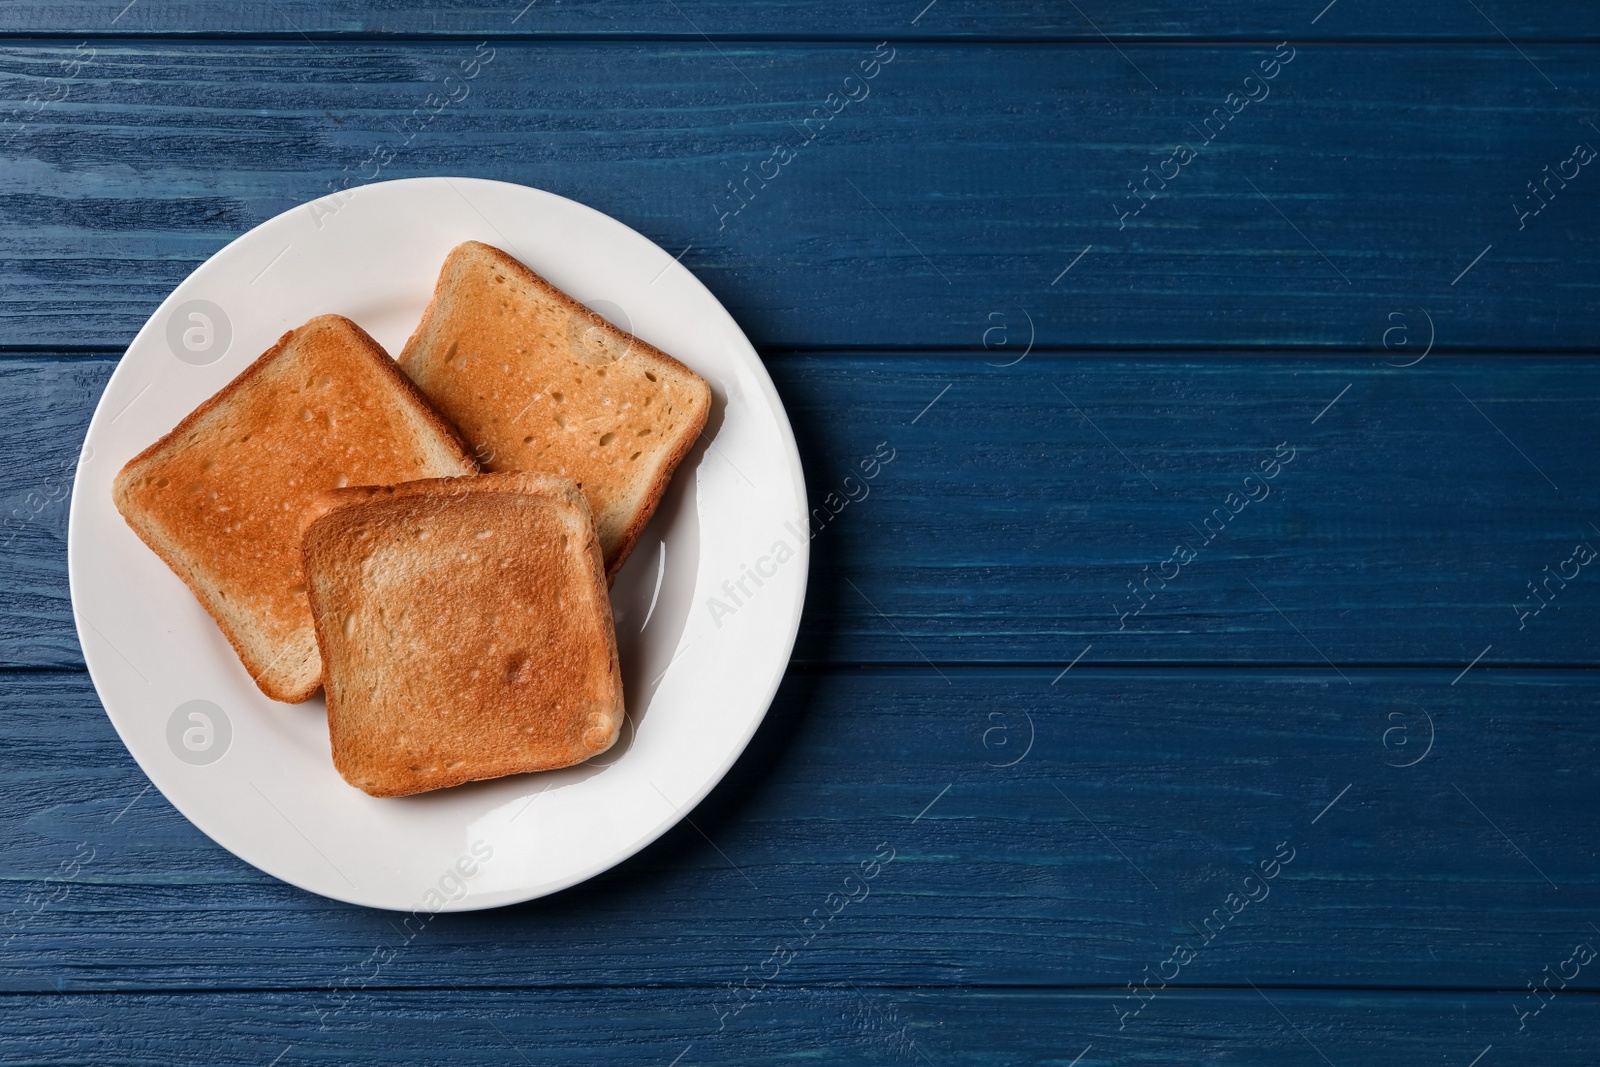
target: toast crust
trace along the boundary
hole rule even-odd
[[[540,473],[508,472],[470,477],[420,480],[387,487],[357,487],[324,492],[304,515],[304,566],[319,648],[324,658],[333,763],[347,782],[376,797],[403,796],[490,778],[574,765],[608,749],[619,736],[624,707],[614,631],[599,542],[583,495],[568,478]]]
[[[467,441],[486,470],[548,470],[569,476],[583,489],[600,532],[608,583],[613,580],[655,512],[677,468],[701,434],[710,411],[710,386],[680,361],[611,324],[502,250],[471,240],[453,249],[443,265],[428,309],[400,355],[400,365]],[[566,415],[556,409],[570,391],[575,409],[587,402],[588,432],[611,444],[620,436],[632,448],[655,430],[628,425],[630,404],[661,398],[675,420],[661,444],[641,448],[626,460],[604,456],[605,444],[593,449],[567,433]],[[514,307],[515,286],[504,300],[494,289],[508,279],[524,288]],[[471,376],[452,372],[474,362],[481,365]],[[525,322],[502,323],[508,311],[512,320],[522,311]],[[620,405],[604,411],[614,398],[626,396]],[[458,346],[470,349],[456,365]],[[614,376],[601,385],[607,369]]]
[[[343,316],[323,315],[287,333],[222,388],[124,466],[113,481],[113,501],[129,526],[187,585],[214,620],[260,690],[273,700],[301,703],[321,688],[321,673],[308,608],[299,586],[298,522],[257,521],[261,506],[293,508],[324,486],[295,486],[297,472],[230,451],[230,415],[252,428],[244,440],[259,433],[264,447],[277,446],[303,460],[332,437],[332,409],[326,413],[328,434],[318,439],[314,423],[274,426],[270,379],[295,369],[279,361],[301,357],[331,384],[334,372],[343,373],[342,386],[371,389],[369,409],[397,405],[412,422],[391,433],[395,454],[388,457],[318,455],[330,486],[338,477],[338,461],[352,459],[361,470],[385,469],[397,477],[410,477],[419,468],[428,474],[474,472],[478,468],[452,426],[437,415],[399,367],[363,329]],[[257,547],[254,567],[234,553],[221,574],[216,566],[230,557],[232,528],[217,515],[239,507],[239,537]],[[190,480],[187,489],[222,506],[209,508],[205,500],[176,499],[186,489],[181,479]],[[274,562],[291,564],[295,577],[271,574]],[[206,474],[223,460],[230,461],[220,476]],[[275,484],[274,474],[291,479],[289,485]]]

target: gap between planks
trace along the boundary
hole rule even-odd
[[[93,40],[180,44],[197,43],[284,43],[295,44],[342,43],[455,44],[465,41],[486,39],[514,44],[600,43],[673,45],[719,43],[758,45],[877,45],[887,34],[909,46],[1005,46],[1114,48],[1118,46],[1272,48],[1281,42],[1283,34],[1226,36],[1059,34],[1048,35],[932,33],[918,29],[908,36],[900,33],[898,23],[886,24],[877,31],[836,34],[750,33],[555,31],[544,32],[512,31],[481,27],[439,31],[237,30],[0,30],[0,47],[42,42],[49,46],[56,42]],[[1504,47],[1505,39],[1498,35],[1365,35],[1296,37],[1296,45],[1331,47]],[[1518,46],[1557,47],[1600,45],[1600,36],[1583,34],[1569,36],[1518,36]]]

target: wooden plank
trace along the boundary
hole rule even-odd
[[[1267,46],[899,45],[850,105],[837,95],[873,52],[869,44],[357,42],[331,50],[296,41],[15,45],[0,49],[0,116],[11,115],[1,153],[0,346],[122,346],[176,283],[223,243],[265,218],[354,181],[451,172],[516,181],[571,195],[621,219],[677,253],[716,293],[764,346],[925,345],[980,347],[1001,315],[1030,320],[1039,346],[1311,344],[1377,350],[1398,313],[1432,315],[1440,347],[1586,348],[1600,303],[1600,231],[1592,225],[1598,188],[1573,146],[1600,138],[1586,123],[1600,76],[1594,45],[1490,45],[1406,46],[1326,44]],[[1540,213],[1528,182],[1549,182]],[[822,123],[830,92],[841,111]]]
[[[1533,7],[1502,2],[1481,5],[1481,11],[1445,0],[1424,0],[1401,7],[1273,0],[1245,5],[1212,2],[1181,5],[1151,0],[1073,8],[1043,0],[959,3],[916,0],[894,5],[786,0],[756,4],[709,0],[679,6],[620,0],[570,0],[559,4],[518,1],[496,4],[475,0],[365,4],[354,1],[281,0],[264,6],[178,0],[140,0],[125,7],[74,0],[44,0],[0,7],[0,32],[19,34],[102,35],[258,35],[486,37],[578,35],[629,38],[735,39],[742,37],[819,39],[888,36],[898,40],[952,38],[1104,41],[1102,34],[1127,42],[1153,39],[1208,40],[1289,36],[1394,40],[1481,39],[1503,45],[1502,31],[1521,40],[1567,40],[1600,37],[1600,19],[1592,5],[1576,0],[1556,0]]]
[[[789,987],[763,999],[757,1020],[718,1033],[703,991],[658,988],[362,993],[339,1015],[315,995],[274,993],[12,997],[0,1028],[0,1048],[10,1061],[44,1065],[214,1063],[266,1064],[281,1053],[283,1065],[309,1063],[443,1065],[643,1064],[684,1067],[714,1064],[933,1064],[943,1067],[1033,1064],[1072,1067],[1193,1062],[1247,1065],[1417,1064],[1488,1067],[1507,1061],[1585,1067],[1593,1063],[1593,1033],[1600,1001],[1582,994],[1559,996],[1523,1034],[1516,1031],[1508,993],[1399,993],[1281,990],[1169,991],[1148,1009],[1149,1022],[1118,1032],[1105,993],[1053,990],[877,989],[857,986]]]
[[[726,984],[762,974],[779,986],[837,982],[897,986],[1073,985],[1117,992],[1163,970],[1174,986],[1284,985],[1522,989],[1588,939],[1600,899],[1593,811],[1600,800],[1594,672],[1476,671],[1454,686],[1454,671],[1349,671],[1349,685],[1325,670],[1095,669],[1073,671],[968,669],[792,672],[750,750],[686,823],[622,866],[557,897],[518,907],[439,917],[398,932],[400,916],[332,903],[271,880],[210,843],[146,787],[81,674],[8,674],[0,691],[0,914],[15,936],[0,957],[0,988],[11,992],[340,987],[353,974],[382,987],[515,987],[697,985],[735,1006]],[[1568,988],[1600,990],[1590,966]],[[773,946],[784,945],[780,983],[771,975]],[[40,885],[77,857],[65,884]],[[1169,960],[1181,944],[1193,954],[1175,970]]]
[[[1600,360],[1437,354],[1406,370],[1373,359],[1237,354],[1032,356],[1011,367],[989,366],[996,354],[782,354],[767,359],[798,436],[814,512],[810,593],[797,657],[803,662],[1055,662],[1063,666],[1087,647],[1086,662],[1432,663],[1461,669],[1492,644],[1481,663],[1594,664],[1600,588],[1572,554],[1580,541],[1600,549],[1600,514],[1592,510],[1600,475],[1588,457],[1600,424]],[[81,667],[65,577],[66,486],[110,360],[29,358],[0,361],[0,505],[6,549],[0,556],[0,664],[16,667]],[[859,465],[881,448],[895,458],[868,482]]]

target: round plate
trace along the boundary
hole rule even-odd
[[[460,178],[421,178],[373,184],[302,205],[258,226],[216,253],[174,291],[139,332],[103,392],[80,457],[69,519],[69,568],[75,621],[92,680],[124,744],[167,799],[210,838],[252,865],[306,890],[361,905],[427,913],[485,908],[535,898],[577,883],[629,857],[671,827],[719,781],[755,732],[781,679],[797,632],[808,568],[806,500],[797,449],[782,405],[754,349],[721,304],[669,252],[604,214],[550,193],[506,183]],[[683,361],[710,383],[714,405],[701,441],[684,462],[611,592],[629,717],[617,746],[588,764],[396,799],[375,799],[346,784],[333,767],[321,696],[299,706],[273,702],[260,693],[213,621],[183,584],[121,519],[110,498],[115,473],[294,327],[323,312],[346,314],[396,354],[420,319],[448,250],[469,238],[501,247],[606,318]]]

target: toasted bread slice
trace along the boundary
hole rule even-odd
[[[570,476],[584,492],[598,530],[609,582],[621,567],[656,508],[676,468],[700,434],[709,412],[711,395],[706,382],[675,359],[605,321],[503,251],[476,241],[457,246],[445,260],[431,303],[399,358],[402,367],[445,418],[452,421],[486,469],[545,471]]]
[[[113,483],[114,503],[133,530],[183,579],[220,627],[259,688],[272,699],[298,703],[313,695],[321,684],[321,667],[300,565],[300,512],[319,491],[341,485],[382,483],[472,473],[477,468],[452,429],[435,414],[390,357],[353,321],[325,314],[288,333],[243,372],[122,469]]]
[[[571,766],[608,749],[617,738],[625,712],[614,630],[598,540],[584,496],[569,478],[537,473],[509,472],[329,492],[308,515],[303,550],[309,597],[322,653],[334,764],[348,782],[374,796],[402,796],[505,775]]]

